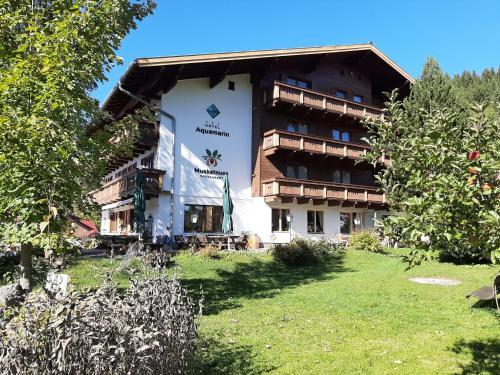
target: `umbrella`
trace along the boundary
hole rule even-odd
[[[144,231],[145,227],[145,210],[146,206],[144,192],[144,182],[145,180],[144,173],[140,168],[136,175],[136,186],[133,199],[134,209],[134,231],[142,235]]]
[[[233,203],[231,199],[230,192],[230,187],[228,175],[226,174],[224,177],[224,185],[223,190],[224,188],[223,199],[223,215],[224,213],[222,227],[223,233],[228,233],[232,232],[233,228],[233,224],[231,215],[233,211]]]

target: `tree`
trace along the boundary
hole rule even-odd
[[[105,116],[99,108],[98,102],[89,95],[97,84],[105,79],[105,73],[120,61],[115,53],[125,35],[141,20],[153,11],[155,5],[152,0],[135,1],[131,3],[127,0],[0,0],[0,242],[21,244],[22,279],[21,287],[31,289],[30,275],[33,246],[51,247],[51,241],[64,230],[66,215],[77,209],[84,213],[94,206],[88,192],[97,187],[105,169],[106,161],[110,155],[123,149],[123,143],[109,144],[110,137],[135,122],[135,118],[128,117],[120,123],[110,125],[90,139],[86,133],[89,124],[104,120]]]
[[[369,129],[369,143],[373,147],[367,158],[374,164],[383,153],[390,156],[391,164],[381,170],[377,178],[388,197],[392,209],[396,214],[384,221],[385,233],[416,249],[408,257],[409,263],[415,263],[430,252],[437,252],[443,257],[461,261],[481,261],[494,255],[500,248],[500,237],[498,230],[500,223],[499,177],[500,163],[500,121],[485,114],[485,105],[470,105],[456,96],[452,80],[442,72],[436,62],[431,59],[426,63],[421,78],[414,85],[408,98],[401,102],[397,100],[397,92],[392,93],[387,104],[385,120],[367,120],[366,125]]]

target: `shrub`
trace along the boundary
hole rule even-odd
[[[318,240],[306,240],[296,236],[289,244],[276,244],[271,250],[271,252],[275,261],[291,265],[295,265],[308,263],[320,260],[320,258],[335,254],[340,250],[339,246],[324,239]]]
[[[371,232],[366,232],[360,231],[362,232],[356,232],[351,235],[349,239],[349,243],[348,247],[352,250],[362,250],[380,253],[384,253],[384,249],[378,236]]]
[[[212,245],[208,245],[200,249],[197,254],[201,257],[207,259],[219,259],[221,256],[220,251],[216,246]]]
[[[193,353],[196,334],[194,303],[177,280],[169,280],[164,275],[132,282],[130,288],[122,296],[118,293],[116,287],[108,282],[95,293],[84,296],[71,295],[62,300],[53,300],[44,293],[36,295],[14,312],[9,321],[5,316],[0,319],[0,375],[21,374],[162,374],[185,373],[189,361]]]
[[[163,251],[158,251],[154,250],[156,251],[147,251],[143,258],[145,264],[154,269],[158,269],[160,270],[165,268],[169,265],[171,260],[170,256],[167,252]]]

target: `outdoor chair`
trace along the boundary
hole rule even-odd
[[[466,295],[466,297],[469,301],[470,306],[472,307],[470,301],[470,297],[474,297],[482,301],[489,301],[494,299],[496,303],[497,310],[500,310],[498,296],[500,293],[500,272],[494,277],[493,284],[488,286],[484,286],[479,289],[472,292]]]

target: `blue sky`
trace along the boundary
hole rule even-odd
[[[109,81],[100,84],[93,96],[103,101],[126,68],[135,58],[142,57],[265,49],[316,46],[372,42],[399,65],[414,77],[418,77],[424,62],[429,55],[437,58],[443,70],[452,75],[467,70],[481,71],[486,67],[500,67],[500,0],[494,0],[318,0],[187,0],[179,1],[157,0],[158,5],[154,14],[138,25],[138,29],[132,31],[123,42],[118,54],[124,59],[124,65],[115,67],[108,75]]]

